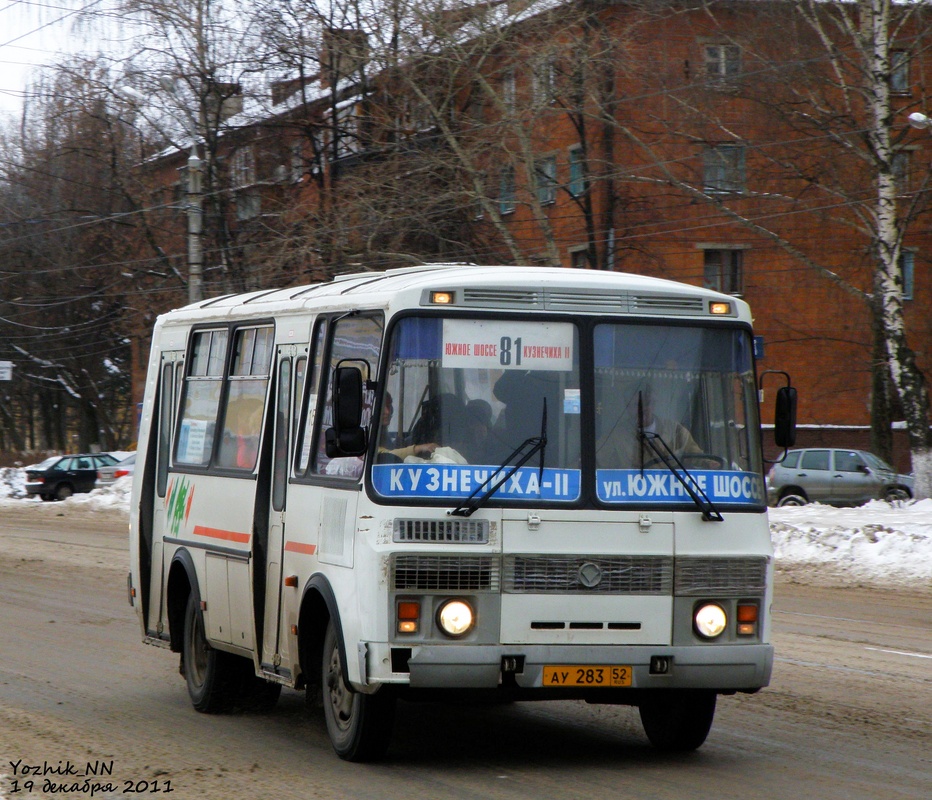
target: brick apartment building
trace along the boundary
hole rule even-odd
[[[878,356],[869,302],[876,262],[871,233],[878,168],[865,135],[871,121],[855,44],[837,35],[831,49],[787,2],[549,3],[481,3],[421,19],[404,58],[393,61],[357,31],[337,30],[326,35],[317,74],[273,85],[271,109],[215,136],[210,196],[224,199],[206,219],[207,295],[321,280],[336,272],[445,260],[627,271],[705,285],[743,297],[751,304],[764,352],[758,369],[786,370],[800,391],[800,442],[867,447]],[[932,71],[925,48],[930,36],[919,17],[905,21],[892,41],[884,80],[890,91],[892,154],[883,167],[896,180],[898,213],[905,230],[900,258],[904,312],[911,345],[925,374],[932,368],[929,269],[932,241],[928,199],[930,132],[909,130],[908,113],[932,110],[925,93]],[[162,193],[184,191],[183,152],[148,162]],[[177,231],[172,251],[183,253],[183,215],[168,211],[162,224]],[[826,3],[823,31],[834,31],[830,17],[853,9]],[[895,437],[898,467],[909,466],[904,437]],[[141,369],[133,382],[141,397]]]

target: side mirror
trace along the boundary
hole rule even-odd
[[[366,430],[361,425],[363,405],[363,377],[360,369],[352,366],[339,366],[334,370],[333,381],[333,426],[325,431],[326,453],[329,458],[363,455],[367,448],[367,439]]]
[[[796,439],[797,391],[793,386],[782,386],[777,391],[775,409],[775,416],[774,437],[776,445],[782,448],[788,448],[794,446]]]

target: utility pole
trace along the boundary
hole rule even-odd
[[[188,298],[190,304],[203,300],[203,162],[198,155],[196,140],[192,140],[191,151],[187,164],[187,200],[188,240]]]
[[[176,102],[184,120],[186,131],[191,140],[189,156],[186,169],[186,205],[187,225],[188,303],[199,302],[204,299],[203,290],[203,181],[204,163],[198,153],[198,132],[194,118],[185,108],[172,78],[168,76],[162,76],[159,81],[162,88]],[[116,91],[138,104],[148,103],[149,98],[141,92],[129,86],[119,86]]]

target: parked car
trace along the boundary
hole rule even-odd
[[[118,461],[111,454],[81,454],[50,457],[39,464],[25,468],[26,478],[25,488],[28,495],[33,496],[37,495],[46,501],[66,499],[76,493],[87,493],[95,488],[98,470],[102,467],[115,465]]]
[[[98,487],[110,484],[120,478],[133,475],[135,463],[136,454],[133,453],[114,464],[102,467],[98,470],[97,483]]]
[[[789,451],[785,459],[771,468],[767,477],[768,499],[771,504],[779,506],[798,505],[815,502],[836,506],[856,506],[873,499],[898,500],[910,499],[913,495],[913,476],[896,473],[894,468],[869,451],[835,448],[809,448]]]

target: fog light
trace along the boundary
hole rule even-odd
[[[694,619],[696,631],[702,636],[709,639],[717,638],[726,629],[727,619],[725,612],[722,607],[716,604],[706,604],[698,609],[695,614]]]
[[[466,634],[473,627],[474,621],[473,610],[469,604],[461,600],[450,600],[443,604],[439,610],[437,619],[440,627],[444,633],[451,637],[460,637]]]

